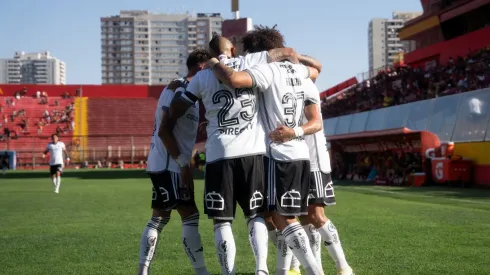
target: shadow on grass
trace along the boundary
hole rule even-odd
[[[95,179],[93,180],[102,179],[136,179],[149,178],[145,170],[139,170],[101,169],[85,169],[83,170],[65,170],[62,175],[63,178],[89,179]],[[40,170],[38,171],[10,171],[5,175],[0,175],[0,179],[24,179],[49,178],[49,171]],[[204,173],[200,171],[195,171],[194,178],[200,180],[204,179]]]

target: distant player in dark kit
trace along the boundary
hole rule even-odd
[[[53,141],[47,145],[46,149],[43,154],[43,159],[46,158],[46,154],[50,153],[50,159],[49,163],[50,167],[50,174],[55,188],[54,192],[59,194],[59,190],[61,183],[61,175],[64,167],[63,152],[66,156],[66,161],[69,162],[70,160],[65,144],[61,141],[60,142],[57,134],[53,134],[51,137]]]

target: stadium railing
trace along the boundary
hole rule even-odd
[[[360,84],[361,83],[365,81],[373,79],[377,74],[381,72],[393,70],[395,66],[391,65],[386,65],[378,68],[376,68],[372,70],[363,72],[358,74],[357,77],[357,78]]]
[[[327,136],[350,134],[368,131],[372,131],[402,128],[404,127],[416,131],[429,131],[437,135],[441,141],[466,142],[490,141],[490,88],[426,100],[369,111],[326,119],[323,121],[324,125],[324,130]]]
[[[109,161],[113,163],[117,163],[122,160],[124,163],[135,164],[146,161],[150,147],[150,136],[146,135],[130,135],[126,136],[118,135],[110,135],[102,136],[74,136],[69,139],[60,138],[64,142],[71,157],[71,163],[82,163],[87,162],[90,164],[95,164],[99,161],[103,163]],[[0,151],[10,150],[17,152],[17,168],[31,169],[35,169],[36,167],[48,165],[48,159],[43,159],[42,156],[47,144],[51,141],[49,136],[20,136],[15,140],[7,139],[0,142]],[[20,144],[20,142],[23,144],[22,148],[15,148],[12,143]],[[88,146],[88,139],[92,140],[92,146]],[[93,140],[97,141],[95,144]]]

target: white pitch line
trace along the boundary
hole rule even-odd
[[[371,188],[359,187],[338,186],[336,187],[345,187],[348,189],[355,189],[367,191],[375,193],[377,192],[380,193],[385,193],[397,195],[402,196],[418,197],[435,198],[444,199],[461,202],[468,203],[481,204],[485,204],[485,205],[489,204],[489,202],[481,201],[477,201],[461,199],[450,198],[437,196],[420,194],[416,194],[416,195],[408,193],[389,191],[390,190],[375,189],[375,187]]]

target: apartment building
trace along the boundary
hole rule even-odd
[[[223,19],[219,13],[173,14],[152,13],[145,11],[131,10],[133,11],[121,11],[119,15],[101,18],[101,48],[102,70],[102,84],[137,84],[150,85],[167,84],[174,79],[187,74],[186,60],[189,53],[198,48],[206,48],[214,32],[221,34],[221,27]]]
[[[409,52],[415,49],[415,43],[412,41],[399,41],[398,32],[404,25],[408,21],[423,14],[420,12],[393,12],[391,19],[381,18],[372,19],[369,23],[368,30],[368,43],[369,65],[369,69],[370,75],[374,74],[379,70],[392,65],[395,58],[401,52]]]
[[[16,52],[12,58],[0,59],[0,83],[11,84],[66,84],[66,67],[64,62],[51,55],[48,51],[32,53],[26,53],[22,51]]]

